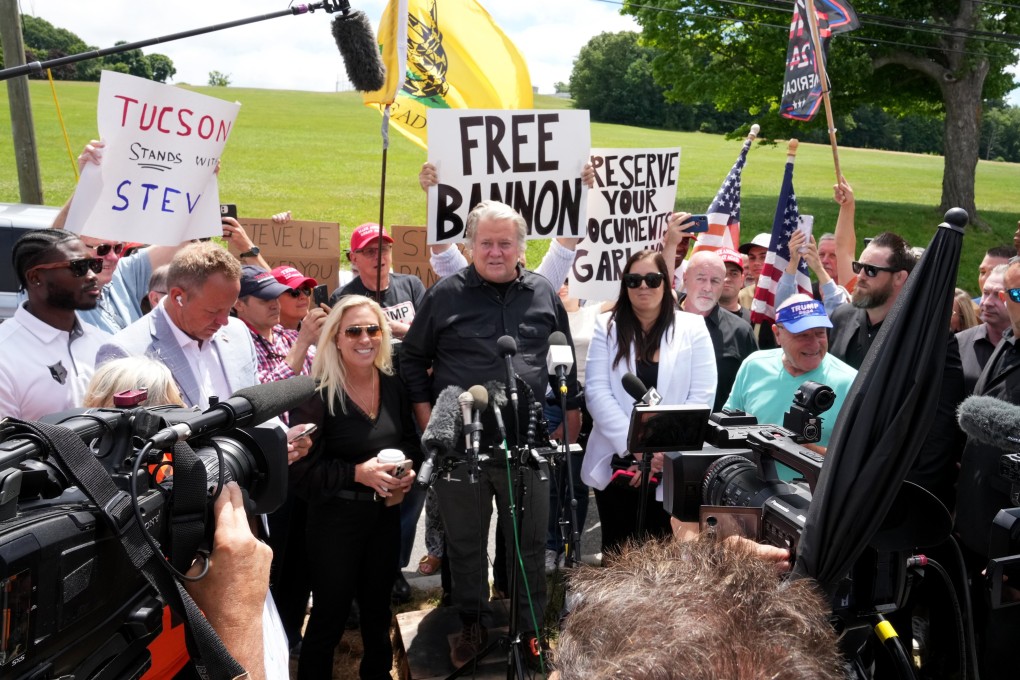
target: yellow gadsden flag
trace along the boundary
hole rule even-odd
[[[364,94],[364,103],[381,111],[391,102],[391,120],[404,135],[427,150],[427,111],[432,108],[533,109],[533,97],[529,73],[524,58],[483,7],[475,0],[390,0],[381,18],[378,39],[387,71],[387,84],[379,91]],[[397,17],[405,1],[407,6],[406,43],[406,69],[401,65],[397,47],[401,39]],[[406,76],[394,100],[391,94],[401,72]]]

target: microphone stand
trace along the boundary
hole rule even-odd
[[[338,12],[346,14],[351,10],[349,0],[324,0],[320,2],[296,6],[274,12],[144,40],[57,58],[41,62],[37,61],[0,70],[0,81],[34,73],[41,73],[45,70],[90,59],[97,58],[185,38],[290,15],[298,15],[313,12],[318,9],[322,9],[331,14]]]
[[[561,501],[560,505],[561,517],[559,522],[561,533],[565,546],[565,564],[577,567],[580,563],[580,529],[578,525],[577,504],[574,481],[572,455],[570,449],[569,423],[567,417],[567,390],[562,385],[558,387],[562,416],[563,436],[561,444],[561,450],[564,456],[567,482],[567,502]],[[568,539],[565,529],[568,523],[571,528],[570,534]]]
[[[637,535],[640,536],[644,534],[646,521],[647,507],[647,499],[650,487],[650,481],[651,457],[655,454],[643,453],[638,463],[638,468],[641,475],[639,490],[640,497],[637,514]]]

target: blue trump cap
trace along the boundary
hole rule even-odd
[[[827,315],[823,303],[801,294],[789,297],[777,310],[776,323],[782,326],[786,331],[794,334],[816,328],[832,328],[832,324]]]

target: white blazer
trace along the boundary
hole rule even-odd
[[[601,490],[607,486],[612,476],[611,461],[613,454],[625,455],[627,449],[627,437],[634,400],[623,387],[622,380],[626,373],[637,373],[634,349],[613,368],[612,364],[617,348],[616,324],[607,329],[611,311],[599,315],[589,348],[586,366],[585,401],[594,423],[587,445],[582,465],[581,478],[587,484]],[[713,344],[702,316],[677,310],[673,327],[663,337],[660,344],[657,389],[664,405],[700,404],[710,407],[714,402],[717,380],[717,370]]]

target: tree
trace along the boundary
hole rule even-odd
[[[554,92],[557,94],[570,94],[570,89],[568,84],[561,81],[554,83]]]
[[[26,61],[36,60],[43,61],[97,49],[86,43],[74,33],[65,29],[58,28],[43,19],[23,14],[22,19],[23,37],[27,52],[31,51],[33,58]],[[101,68],[101,59],[88,59],[54,69],[54,78],[60,80],[99,81]],[[37,77],[46,78],[44,74]]]
[[[229,74],[224,74],[218,71],[210,71],[208,77],[208,85],[218,87],[226,87],[230,85],[230,79]]]
[[[833,108],[851,110],[861,104],[874,103],[893,113],[944,114],[944,168],[941,210],[960,205],[976,218],[974,188],[983,98],[1000,99],[1016,85],[1006,68],[1014,62],[1013,53],[1020,41],[1020,5],[974,0],[854,0],[863,26],[854,33],[837,36],[831,41],[828,71],[833,85]],[[721,5],[711,0],[625,0],[624,12],[634,15],[642,28],[643,41],[661,51],[654,63],[656,79],[667,88],[666,99],[677,101],[695,95],[709,98],[720,108],[747,108],[773,137],[799,133],[805,126],[778,117],[791,4],[772,2],[774,10],[761,3]],[[824,116],[818,115],[808,128],[825,126]]]
[[[176,70],[171,59],[163,54],[154,53],[147,56],[150,66],[152,74],[152,79],[158,82],[164,83],[176,74]]]
[[[115,69],[121,72],[125,72],[138,77],[149,79],[153,79],[153,70],[148,58],[144,55],[140,49],[133,49],[122,52],[111,54],[104,57],[104,68],[112,70],[114,66],[121,64],[125,65],[127,70],[120,68]],[[127,41],[116,41],[115,46],[127,45]]]

